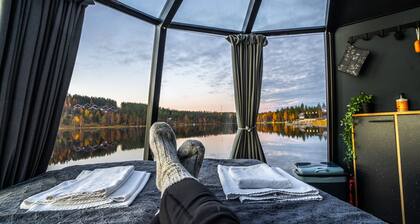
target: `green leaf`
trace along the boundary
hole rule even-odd
[[[373,102],[373,95],[364,93],[365,92],[360,92],[359,96],[352,97],[351,96],[350,101],[346,106],[347,110],[344,116],[340,121],[340,124],[343,128],[343,133],[340,134],[344,143],[346,147],[345,157],[344,158],[344,162],[349,163],[353,161],[351,160],[355,159],[355,156],[353,151],[352,138],[352,134],[353,118],[353,114],[357,113],[360,111],[362,103],[368,103]]]

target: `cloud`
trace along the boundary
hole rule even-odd
[[[264,71],[260,111],[274,110],[281,107],[287,106],[291,106],[302,103],[309,104],[325,103],[325,66],[324,43],[323,34],[306,35],[269,38],[269,43],[264,50]]]
[[[291,28],[325,25],[325,19],[327,0],[282,0],[268,1],[263,1],[256,19],[255,26],[256,30],[263,30]],[[214,0],[210,1],[202,0],[196,0],[192,1],[183,1],[173,21],[194,24],[222,28],[241,30],[246,14],[249,5],[249,1],[237,0]]]
[[[292,0],[294,1],[286,0],[277,0],[275,1],[263,1],[261,6],[257,17],[255,22],[254,29],[259,30],[263,30],[280,29],[304,27],[317,26],[325,25],[325,19],[327,0]]]
[[[302,103],[313,105],[325,102],[325,63],[323,34],[306,35],[269,38],[269,44],[264,49],[264,70],[262,92],[260,111],[276,110],[281,107],[297,105]],[[189,86],[191,97],[201,97],[205,99],[208,95],[224,94],[233,98],[233,83],[231,63],[230,46],[224,38],[201,34],[170,30],[168,36],[165,56],[164,73],[163,79],[164,83],[162,89],[175,85]],[[202,91],[207,88],[207,92]]]
[[[153,45],[154,26],[100,4],[94,6],[88,7],[84,23],[78,57],[79,58],[78,65],[86,69],[92,70],[99,66],[135,66],[147,63],[150,64]]]
[[[163,80],[169,85],[172,83],[168,83],[168,79],[172,78],[175,79],[190,78],[194,77],[200,79],[200,84],[208,87],[212,90],[207,93],[226,92],[230,92],[233,86],[232,81],[230,51],[229,43],[223,38],[200,34],[181,31],[169,30],[167,37],[167,42],[165,56]]]
[[[86,17],[75,72],[84,75],[78,78],[80,83],[85,82],[87,76],[91,76],[92,81],[98,77],[98,72],[102,77],[108,75],[110,80],[122,80],[136,90],[139,81],[148,86],[148,78],[153,47],[154,26],[150,25],[106,7],[98,4],[89,8]],[[162,90],[179,97],[173,97],[177,102],[170,102],[174,105],[184,103],[187,107],[186,96],[193,104],[203,104],[202,108],[210,108],[209,98],[219,102],[214,110],[218,109],[223,102],[224,109],[230,104],[233,109],[233,84],[230,46],[224,37],[169,29],[167,36],[162,84]],[[325,63],[323,34],[306,35],[269,38],[269,44],[264,49],[264,71],[260,111],[274,110],[286,106],[290,106],[302,103],[309,104],[325,103]],[[295,22],[319,9],[313,9],[321,0],[308,1],[298,0],[289,7],[297,7],[301,10],[296,12]],[[123,95],[127,86],[115,87],[115,94]],[[191,13],[201,12],[200,17],[206,9],[202,8]],[[105,86],[114,86],[114,82],[101,84]],[[191,105],[191,108],[200,108],[202,105]],[[142,76],[141,80],[133,78],[138,76]],[[140,91],[147,94],[147,88]],[[101,87],[91,86],[91,90]],[[233,1],[228,4],[240,4]],[[267,15],[258,15],[263,18]],[[289,16],[292,21],[294,16]],[[210,11],[216,10],[211,7]],[[288,8],[288,4],[283,7]]]
[[[224,28],[236,30],[240,31],[242,27],[245,18],[249,3],[249,1],[239,0],[195,0],[191,1],[183,1],[177,13],[174,18],[174,21],[186,23],[195,24],[213,27]]]

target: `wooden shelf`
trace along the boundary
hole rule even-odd
[[[420,114],[420,111],[408,111],[404,112],[384,112],[370,113],[354,114],[353,117],[359,117],[376,116],[386,116],[403,115],[409,115]]]

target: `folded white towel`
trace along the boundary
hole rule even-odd
[[[227,200],[231,200],[239,198],[241,201],[252,200],[277,200],[286,199],[291,200],[292,197],[294,201],[299,200],[321,200],[322,196],[319,195],[319,191],[315,188],[293,177],[289,174],[280,168],[274,168],[274,170],[287,179],[291,182],[292,186],[291,188],[277,189],[270,188],[250,189],[243,189],[239,188],[238,184],[231,176],[229,170],[230,166],[217,165],[218,173],[221,184]],[[284,195],[291,196],[286,198]]]
[[[275,201],[279,203],[289,202],[298,201],[319,201],[323,199],[323,197],[322,196],[318,194],[310,195],[299,196],[295,195],[277,194],[271,194],[273,195],[261,196],[256,196],[252,197],[248,196],[240,196],[239,199],[241,203],[246,202],[254,202],[258,203],[263,202],[268,202]]]
[[[150,173],[147,173],[143,171],[134,171],[130,178],[118,189],[109,196],[114,202],[125,202],[129,199],[133,197],[131,196],[136,193],[139,187],[141,191],[141,185],[145,185],[147,182],[148,178],[150,175]]]
[[[48,207],[60,206],[59,210],[76,209],[89,207],[93,207],[106,204],[113,202],[125,202],[122,206],[133,197],[134,193],[136,197],[137,195],[148,181],[150,174],[140,171],[134,171],[134,166],[128,166],[124,167],[115,167],[102,169],[98,169],[91,171],[82,171],[76,179],[66,181],[48,190],[32,196],[24,200],[21,204],[20,208],[34,210],[42,209],[53,210]]]
[[[72,182],[72,184],[63,186],[62,188],[50,193],[45,199],[46,202],[53,202],[78,201],[93,200],[101,198],[105,198],[112,193],[117,189],[130,177],[134,170],[134,166],[119,166],[108,168],[96,169],[88,173],[84,172],[83,177],[76,178],[76,181]]]
[[[134,201],[137,196],[144,188],[148,181],[150,177],[150,173],[145,172],[141,171],[134,171],[127,181],[118,189],[108,197],[100,200],[94,201],[93,200],[87,201],[83,201],[60,203],[61,202],[51,203],[34,203],[29,207],[28,212],[50,211],[69,210],[82,209],[89,208],[93,208],[93,207],[97,209],[101,208],[120,207],[128,207]],[[83,173],[80,174],[83,175]]]
[[[238,184],[239,188],[244,189],[257,189],[264,188],[283,189],[293,187],[290,181],[279,173],[275,171],[271,167],[264,163],[260,164],[249,166],[232,166],[228,167],[229,173],[234,181]]]
[[[130,206],[132,202],[136,199],[137,195],[143,190],[149,179],[151,174],[149,173],[145,173],[139,184],[139,185],[134,188],[132,188],[136,190],[131,194],[132,195],[123,201],[119,200],[118,199],[117,195],[113,196],[113,202],[99,206],[98,208],[103,208],[114,207],[112,208],[119,207],[126,207]]]
[[[136,191],[138,187],[145,178],[146,180],[146,174],[150,175],[150,174],[143,171],[134,171],[130,176],[121,186],[121,187],[116,190],[110,195],[109,196],[113,201],[120,202],[125,201],[129,198],[130,198],[132,194]],[[93,172],[89,170],[85,170],[81,172],[77,178],[84,178],[86,174],[87,175]]]

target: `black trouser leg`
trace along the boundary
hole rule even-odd
[[[193,179],[185,179],[180,182],[171,186],[165,191],[161,200],[159,218],[160,224],[217,224],[222,223],[231,224],[235,224],[239,223],[239,220],[235,214],[218,200],[204,185]]]

